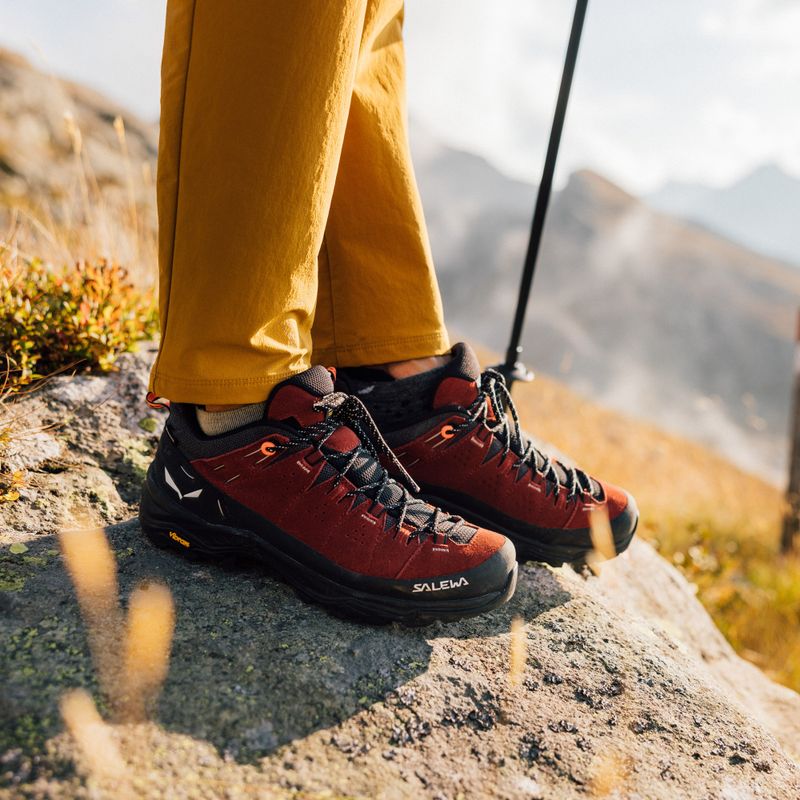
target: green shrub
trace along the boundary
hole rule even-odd
[[[17,389],[63,369],[107,371],[120,353],[130,349],[137,340],[152,337],[157,330],[157,317],[152,293],[138,291],[130,281],[125,269],[116,264],[103,261],[93,264],[81,262],[70,268],[55,270],[38,260],[32,260],[21,267],[0,265],[0,352],[8,365],[8,389]]]

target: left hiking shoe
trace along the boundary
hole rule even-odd
[[[606,509],[617,555],[629,546],[639,521],[635,500],[626,491],[546,456],[521,433],[516,410],[501,374],[491,369],[481,374],[476,357],[465,343],[454,346],[449,364],[430,373],[433,385],[424,385],[419,376],[389,383],[372,370],[367,381],[364,373],[340,371],[341,385],[359,396],[376,419],[386,440],[419,486],[424,499],[481,526],[503,533],[514,543],[519,561],[532,560],[559,566],[565,563],[582,565],[593,548],[589,517],[595,509]],[[414,380],[424,390],[411,395],[400,385]]]
[[[331,372],[319,365],[280,382],[267,399],[262,418],[229,432],[208,436],[201,430],[194,405],[173,403],[155,456],[144,482],[139,516],[143,532],[157,546],[218,563],[231,557],[261,562],[295,588],[300,596],[336,612],[371,622],[395,621],[412,625],[466,618],[490,611],[506,602],[514,592],[517,570],[514,547],[505,537],[433,507],[413,495],[417,488],[391,452],[359,399],[335,392]]]

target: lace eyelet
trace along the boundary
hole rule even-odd
[[[440,431],[440,435],[445,439],[451,439],[455,434],[453,426],[449,424],[442,426]]]
[[[278,452],[278,447],[274,442],[267,440],[261,444],[260,449],[261,453],[266,457],[270,457],[274,455]]]

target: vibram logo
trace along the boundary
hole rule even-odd
[[[186,548],[190,548],[190,543],[175,532],[170,530],[168,533],[169,537]]]
[[[430,582],[414,583],[412,592],[433,592],[457,588],[469,585],[468,580],[463,576],[456,580],[450,579],[446,579],[436,582]]]

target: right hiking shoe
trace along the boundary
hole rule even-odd
[[[154,461],[150,466],[142,492],[140,519],[143,531],[157,546],[216,560],[235,555],[260,561],[293,586],[301,596],[337,612],[376,622],[397,621],[412,625],[479,615],[502,604],[513,595],[517,571],[514,546],[503,536],[476,526],[416,498],[408,489],[416,487],[386,445],[360,399],[333,391],[332,375],[322,367],[314,367],[281,383],[269,396],[264,419],[220,436],[207,436],[200,430],[193,405],[172,404]],[[392,466],[403,483],[391,477],[379,459]]]
[[[638,524],[638,510],[634,498],[624,490],[547,456],[520,430],[519,417],[502,375],[494,370],[481,371],[476,356],[466,344],[456,344],[446,365],[421,376],[394,381],[383,371],[343,370],[338,385],[363,397],[366,406],[374,412],[380,429],[421,488],[422,498],[479,525],[501,532],[514,542],[519,560],[534,560],[557,566],[567,563],[577,566],[584,565],[595,547],[590,517],[595,511],[608,516],[614,553],[619,554],[630,545]],[[401,386],[416,386],[413,396]]]

